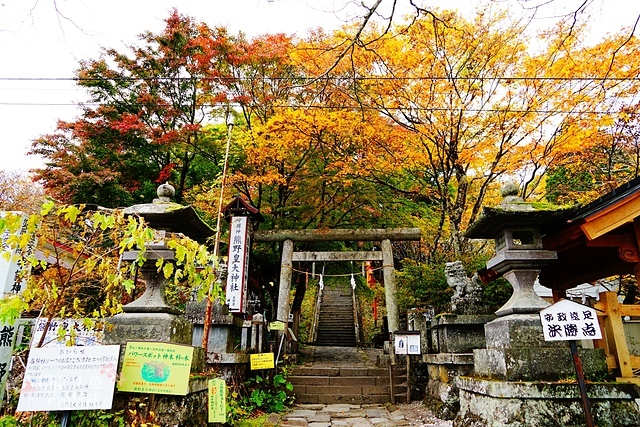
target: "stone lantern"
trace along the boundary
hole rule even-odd
[[[523,420],[512,425],[542,425],[546,418],[558,421],[568,413],[578,413],[582,410],[577,399],[569,400],[560,380],[575,374],[570,351],[562,341],[545,341],[538,311],[550,305],[534,292],[533,287],[541,268],[558,257],[556,252],[543,249],[543,236],[555,227],[567,221],[567,210],[554,208],[547,205],[528,203],[517,196],[518,190],[514,184],[507,184],[502,191],[503,200],[497,207],[484,207],[480,219],[469,227],[466,236],[473,239],[491,239],[495,241],[496,254],[478,274],[485,283],[503,275],[513,286],[513,295],[496,313],[498,317],[485,325],[486,348],[473,349],[473,374],[458,378],[460,409],[456,421],[474,418],[477,426],[509,425],[512,420]],[[606,375],[607,370],[603,349],[583,349],[579,353],[588,376]]]
[[[165,246],[164,237],[166,233],[181,233],[197,241],[203,242],[213,234],[213,230],[200,219],[192,207],[178,204],[172,201],[175,191],[169,183],[160,185],[157,192],[158,198],[151,203],[135,205],[124,209],[124,214],[141,216],[149,226],[156,231],[157,240],[148,245],[144,250],[146,260],[139,270],[141,277],[145,284],[145,291],[142,296],[122,308],[124,313],[114,316],[106,322],[110,325],[104,338],[107,343],[122,343],[128,340],[145,340],[169,342],[183,344],[192,344],[193,325],[181,315],[179,310],[166,302],[165,295],[166,280],[156,266],[157,260],[162,259],[169,262],[174,261],[174,252]],[[134,262],[138,257],[140,251],[132,250],[123,253],[123,261]]]
[[[554,251],[543,250],[541,227],[559,217],[562,211],[535,208],[533,204],[524,202],[518,195],[518,188],[513,183],[509,183],[502,188],[503,201],[495,208],[485,207],[481,218],[467,229],[466,236],[475,239],[493,239],[495,243],[496,255],[487,262],[486,269],[493,275],[503,275],[513,287],[513,295],[496,313],[499,317],[511,314],[529,314],[538,312],[550,304],[534,293],[534,283],[542,267],[558,257]]]

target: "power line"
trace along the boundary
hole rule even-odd
[[[535,76],[531,77],[525,76],[409,76],[374,76],[364,77],[342,76],[302,77],[233,77],[213,77],[199,76],[193,77],[169,76],[156,76],[152,77],[125,77],[103,78],[57,77],[0,77],[0,81],[63,81],[86,82],[131,81],[227,81],[231,82],[260,80],[267,81],[291,81],[296,82],[305,81],[309,82],[320,81],[332,81],[355,80],[359,81],[394,80],[398,81],[413,80],[475,81],[479,80],[498,81],[583,81],[599,82],[610,81],[640,81],[640,76],[630,77],[613,77],[609,76],[601,77],[561,77],[551,76],[547,77]]]
[[[450,108],[428,107],[392,107],[352,106],[305,105],[292,105],[273,105],[269,108],[278,108],[330,110],[377,111],[409,111],[432,112],[455,112],[484,113],[514,113],[523,114],[527,113],[542,114],[582,114],[607,115],[619,113],[619,110],[550,110],[528,109],[515,109],[507,108],[503,109],[495,108]],[[83,106],[96,107],[104,104],[94,103],[41,103],[15,102],[0,102],[0,106],[68,106],[79,107]],[[216,108],[221,106],[218,104],[197,104],[195,108]],[[173,106],[168,104],[153,104],[154,107],[168,107]],[[145,105],[138,104],[139,108]],[[238,106],[241,104],[234,104]]]

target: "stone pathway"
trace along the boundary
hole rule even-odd
[[[306,427],[385,427],[408,426],[435,427],[451,427],[453,422],[438,419],[419,403],[392,405],[347,405],[343,404],[327,405],[316,405],[312,404],[300,405],[295,405],[290,412],[282,416],[273,413],[264,427],[270,427],[274,426],[283,427],[297,426]]]
[[[287,427],[291,426],[314,427],[367,427],[371,426],[380,427],[412,426],[431,427],[451,427],[453,422],[437,419],[420,401],[407,404],[363,405],[337,404],[330,405],[314,404],[302,404],[294,405],[288,413],[282,415],[272,414],[264,427]],[[301,349],[301,364],[308,366],[324,367],[365,366],[375,366],[377,355],[382,351],[374,349],[362,349],[346,347],[338,347],[306,346]]]

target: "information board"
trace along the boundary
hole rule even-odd
[[[17,407],[17,411],[51,411],[111,409],[120,348],[119,344],[106,346],[34,348],[30,350],[28,361]]]
[[[285,330],[285,326],[284,322],[280,321],[274,321],[269,323],[269,328],[272,331],[283,331]]]
[[[259,353],[257,354],[250,354],[250,370],[269,369],[274,369],[274,353]]]
[[[118,391],[129,391],[139,393],[166,394],[173,394],[181,396],[185,396],[189,390],[189,375],[191,371],[191,361],[193,357],[193,347],[185,345],[173,344],[162,342],[140,341],[129,341],[125,350],[118,385]]]
[[[602,335],[597,316],[596,310],[590,307],[568,300],[562,300],[539,312],[545,341],[560,341],[590,339],[602,339]]]
[[[189,379],[194,348],[190,346],[159,342],[127,342],[119,380],[117,384],[118,391],[158,394],[181,395],[186,395],[188,391]]]
[[[421,342],[419,330],[414,333],[412,332],[394,332],[394,342],[395,354],[421,355]]]
[[[208,382],[208,399],[209,403],[208,408],[208,423],[226,423],[226,382],[222,379],[210,379]]]

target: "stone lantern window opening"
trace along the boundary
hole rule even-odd
[[[506,228],[504,232],[503,240],[507,250],[518,250],[543,249],[542,240],[540,232],[538,229],[530,228]]]

